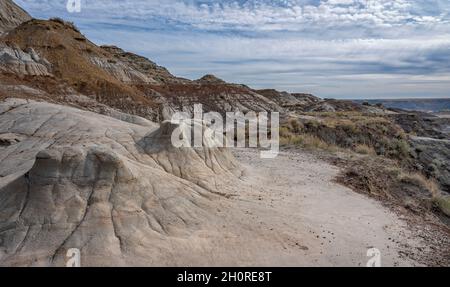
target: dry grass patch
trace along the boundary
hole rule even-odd
[[[303,135],[306,134],[318,138],[330,146],[335,146],[344,149],[352,150],[362,154],[374,155],[373,154],[408,162],[411,156],[410,152],[410,147],[407,141],[407,136],[403,129],[397,125],[388,118],[378,115],[353,112],[339,112],[337,113],[308,113],[308,117],[314,117],[314,119],[302,118],[298,120],[290,120],[286,126],[290,133]]]
[[[450,217],[450,196],[441,196],[434,198],[434,200],[433,200],[435,204],[439,209],[441,211],[446,215]]]
[[[421,187],[428,192],[430,196],[435,197],[439,195],[440,190],[438,185],[436,181],[432,179],[430,179],[426,177],[422,174],[417,172],[406,172],[402,171],[398,176],[398,178],[402,183],[415,185]]]
[[[296,120],[289,120],[288,126],[284,126],[280,128],[280,146],[296,146],[305,148],[310,149],[316,149],[332,151],[338,150],[336,146],[328,144],[320,138],[314,135],[309,134],[301,133],[302,128],[302,124]]]
[[[355,146],[354,151],[360,154],[367,155],[376,155],[376,152],[374,148],[365,144],[359,144]]]

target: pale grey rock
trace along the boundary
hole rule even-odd
[[[51,76],[51,64],[47,60],[42,58],[31,48],[24,51],[16,47],[0,46],[0,71],[14,73],[21,76],[27,75],[32,76]]]
[[[170,73],[167,69],[163,67],[158,65],[150,60],[146,58],[126,51],[116,46],[106,46],[101,46],[102,49],[112,54],[115,60],[127,66],[127,68],[139,73],[139,75],[146,75],[146,80],[150,83],[164,84],[165,83],[190,83],[190,81],[182,78],[176,77]]]
[[[211,214],[213,198],[227,195],[226,180],[236,178],[242,173],[241,167],[227,150],[210,148],[174,148],[170,142],[171,133],[178,126],[165,121],[162,125],[144,126],[72,108],[47,103],[10,99],[0,104],[0,135],[19,135],[21,140],[0,148],[0,265],[13,266],[63,266],[67,248],[80,248],[84,266],[139,265],[156,265],[166,261],[171,247],[179,238],[187,237],[206,222],[214,222],[215,215]]]
[[[0,146],[10,146],[18,143],[24,138],[20,135],[19,135],[11,133],[6,133],[4,134],[0,134]]]
[[[194,105],[202,104],[203,112],[218,112],[222,114],[229,112],[239,112],[246,113],[251,111],[258,112],[284,112],[284,109],[272,100],[268,99],[261,95],[250,90],[239,93],[233,93],[221,92],[217,94],[213,93],[206,95],[191,94],[187,93],[177,95],[175,100],[161,98],[160,101],[164,103],[163,114],[163,118],[167,119],[170,116],[175,112],[182,111],[192,115],[194,110]]]
[[[312,106],[318,103],[323,100],[310,94],[300,94],[296,93],[280,92],[276,90],[272,89],[266,89],[264,90],[256,90],[256,92],[275,102],[282,107],[288,111],[304,111],[308,109]]]
[[[43,91],[35,88],[24,85],[15,85],[1,84],[0,87],[0,92],[2,92],[10,96],[18,95],[35,96],[42,96],[46,94],[47,93]]]
[[[92,63],[104,70],[113,76],[120,81],[126,83],[146,83],[144,84],[152,83],[156,83],[156,81],[137,70],[126,64],[118,60],[114,59],[109,59],[97,57],[91,57],[90,60]]]
[[[335,107],[334,107],[328,103],[324,103],[320,105],[311,109],[310,111],[313,112],[336,112],[336,111]]]

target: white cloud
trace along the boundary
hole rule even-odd
[[[440,23],[450,20],[443,18],[447,15],[423,15],[416,13],[425,5],[434,5],[433,1],[418,7],[413,5],[414,1],[404,0],[336,0],[308,1],[296,0],[274,1],[264,0],[242,1],[227,1],[149,0],[126,0],[122,1],[100,0],[93,1],[89,0],[81,0],[86,14],[94,14],[108,18],[124,18],[139,20],[144,20],[150,17],[160,17],[206,29],[220,29],[225,28],[261,30],[301,30],[304,24],[312,25],[319,24],[329,26],[347,24],[370,24],[383,26],[402,25],[407,21],[414,24],[435,23]],[[21,0],[17,3],[30,7],[34,10],[42,10],[47,11],[59,7],[65,7],[64,0]]]

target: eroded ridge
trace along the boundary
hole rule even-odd
[[[224,149],[200,148],[174,148],[170,143],[170,135],[175,126],[167,121],[161,125],[143,126],[67,107],[22,100],[8,100],[1,105],[0,134],[20,134],[21,139],[9,145],[2,146],[2,157],[0,189],[0,262],[4,265],[63,265],[65,253],[68,248],[80,248],[87,263],[94,265],[108,258],[110,265],[129,265],[129,257],[144,256],[147,263],[157,259],[148,254],[162,254],[165,247],[170,249],[170,238],[186,237],[214,215],[209,212],[214,206],[213,197],[227,196],[226,182],[241,174],[241,168],[228,151]]]

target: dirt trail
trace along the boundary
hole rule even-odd
[[[234,214],[226,213],[233,218],[229,221],[239,222],[247,230],[239,235],[244,238],[250,231],[254,236],[248,244],[235,246],[242,254],[248,253],[256,254],[255,245],[261,254],[254,256],[252,262],[248,261],[249,265],[270,265],[279,264],[289,266],[365,266],[369,258],[366,253],[369,248],[378,248],[381,252],[383,266],[409,266],[418,264],[398,255],[407,242],[409,246],[415,246],[416,242],[412,242],[405,223],[379,203],[332,181],[340,170],[335,167],[306,153],[283,152],[274,160],[260,159],[257,150],[242,149],[233,151],[238,160],[244,164],[249,172],[242,177],[243,182],[242,190],[234,200]],[[243,265],[247,262],[232,262]],[[245,214],[236,213],[239,209]],[[224,242],[227,246],[230,242]]]

